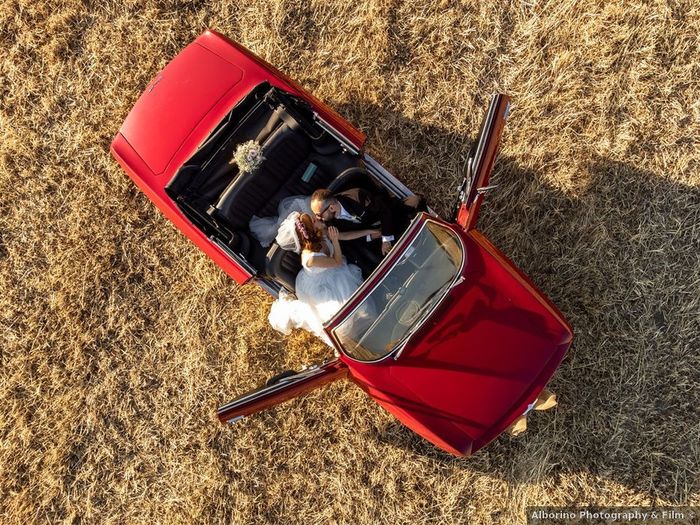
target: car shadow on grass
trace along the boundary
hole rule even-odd
[[[377,430],[376,439],[445,464],[499,475],[510,484],[539,483],[556,487],[564,475],[589,474],[646,494],[653,503],[685,504],[698,489],[700,462],[697,447],[698,398],[700,327],[698,312],[700,235],[696,232],[700,217],[700,190],[628,163],[594,156],[580,171],[575,185],[564,188],[547,176],[518,166],[517,160],[505,155],[498,160],[491,182],[500,186],[486,197],[478,226],[561,310],[574,329],[575,341],[551,383],[561,402],[555,410],[530,416],[527,433],[519,438],[503,435],[467,461],[447,455],[395,421]],[[425,126],[392,111],[370,104],[348,103],[338,111],[367,128],[381,131],[368,139],[368,150],[413,190],[427,194],[431,205],[443,218],[450,214],[460,173],[460,165],[474,139],[433,126]]]

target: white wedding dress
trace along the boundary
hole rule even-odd
[[[252,234],[260,243],[265,248],[269,247],[275,239],[281,224],[290,214],[294,212],[305,213],[313,216],[310,206],[311,196],[298,195],[287,197],[281,200],[278,205],[278,216],[260,217],[254,215],[249,222],[249,228]]]
[[[300,328],[310,331],[332,346],[331,342],[323,328],[323,324],[332,318],[359,287],[363,280],[360,268],[346,262],[345,257],[339,266],[329,268],[309,266],[309,262],[316,257],[326,256],[324,253],[306,252],[302,254],[302,268],[297,276],[295,284],[297,300],[293,300],[289,295],[281,293],[279,298],[274,301],[268,318],[273,328],[287,335],[292,328]],[[333,249],[332,244],[326,239],[331,255]]]

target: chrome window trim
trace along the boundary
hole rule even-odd
[[[486,143],[486,139],[488,136],[487,131],[492,127],[492,123],[495,117],[497,104],[494,104],[492,99],[484,123],[483,129],[481,129],[477,144],[477,148],[473,157],[473,173],[477,173],[481,166],[483,159],[484,151]]]
[[[368,287],[366,283],[372,281],[374,275],[386,259],[385,257],[367,278],[363,280],[359,287],[345,302],[338,312],[322,326],[325,328],[329,326],[333,323],[343,310],[345,305],[352,302],[359,295],[364,295],[366,292]],[[392,249],[401,249],[402,251],[414,223],[411,223],[407,229],[402,235]],[[334,329],[331,332],[331,339],[338,346],[340,346],[333,335]],[[377,284],[381,283],[386,278],[386,274]],[[420,216],[417,216],[413,221],[420,220]],[[350,312],[350,313],[354,312],[357,307]],[[373,286],[371,290],[375,290]]]
[[[279,293],[282,287],[276,282],[264,277],[259,276],[257,270],[252,267],[245,259],[233,251],[219,239],[211,235],[210,240],[226,254],[232,260],[250,274],[248,279],[253,279],[255,283],[268,293],[275,299],[279,298]]]
[[[386,189],[399,198],[404,198],[415,194],[412,191],[387,170],[372,157],[365,152],[363,158],[366,167],[372,176],[378,180]],[[432,209],[428,207],[427,213],[435,217],[439,216]]]
[[[280,284],[270,279],[263,277],[256,276],[254,279],[256,284],[261,288],[268,293],[275,299],[279,298],[279,293],[282,288]]]
[[[315,120],[319,125],[321,127],[339,141],[344,148],[349,151],[355,154],[358,154],[360,150],[343,135],[324,119],[316,112],[314,111],[313,115]]]
[[[450,228],[438,221],[427,216],[414,237],[414,239],[418,237],[427,226],[431,222],[446,229],[458,240],[461,251],[461,259],[458,272],[457,270],[454,277],[441,296],[434,304],[433,308],[428,311],[415,329],[410,330],[410,333],[389,352],[380,358],[373,360],[361,360],[354,357],[347,353],[336,334],[337,329],[341,327],[342,321],[334,328],[331,331],[331,336],[334,343],[340,350],[344,356],[358,363],[373,364],[387,359],[397,352],[400,354],[408,344],[412,338],[432,315],[452,289],[463,281],[463,276],[466,260],[466,247],[462,238]],[[363,294],[367,297],[378,288],[391,272],[389,269],[384,276],[373,285],[371,289]],[[349,312],[344,316],[344,320],[350,317],[363,303],[362,300]],[[411,244],[409,243],[403,246],[402,253]],[[331,319],[331,323],[335,319]]]
[[[217,412],[228,410],[240,403],[244,403],[263,395],[271,394],[283,389],[297,382],[320,374],[326,371],[323,365],[314,365],[309,368],[301,371],[294,375],[272,385],[265,385],[226,404],[218,408]]]
[[[214,236],[210,236],[209,239],[219,248],[231,259],[242,267],[249,275],[249,279],[256,275],[257,271],[245,259],[235,252],[218,238]]]
[[[399,197],[406,197],[413,194],[409,188],[402,183],[372,157],[365,152],[364,157],[365,165],[372,175],[382,183],[393,194]]]

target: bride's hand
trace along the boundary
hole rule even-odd
[[[337,228],[333,226],[329,226],[327,230],[327,234],[329,239],[334,242],[338,242],[338,232]]]

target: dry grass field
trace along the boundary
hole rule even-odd
[[[242,2],[167,0],[0,0],[0,522],[5,523],[428,523],[523,524],[527,505],[633,505],[700,504],[700,11],[697,1],[523,1],[275,0]],[[429,194],[432,207],[445,216],[451,208],[463,162],[492,91],[510,93],[514,104],[493,181],[499,185],[482,208],[480,229],[521,267],[561,309],[576,330],[575,342],[552,382],[561,399],[558,409],[533,417],[528,432],[519,438],[504,436],[470,459],[451,458],[403,427],[353,385],[344,381],[227,428],[217,422],[214,408],[282,370],[322,360],[328,349],[303,332],[286,339],[266,325],[270,298],[255,286],[238,286],[177,231],[137,189],[109,154],[110,141],[147,83],[178,51],[208,27],[227,34],[291,75],[367,133],[370,152],[413,189]]]

